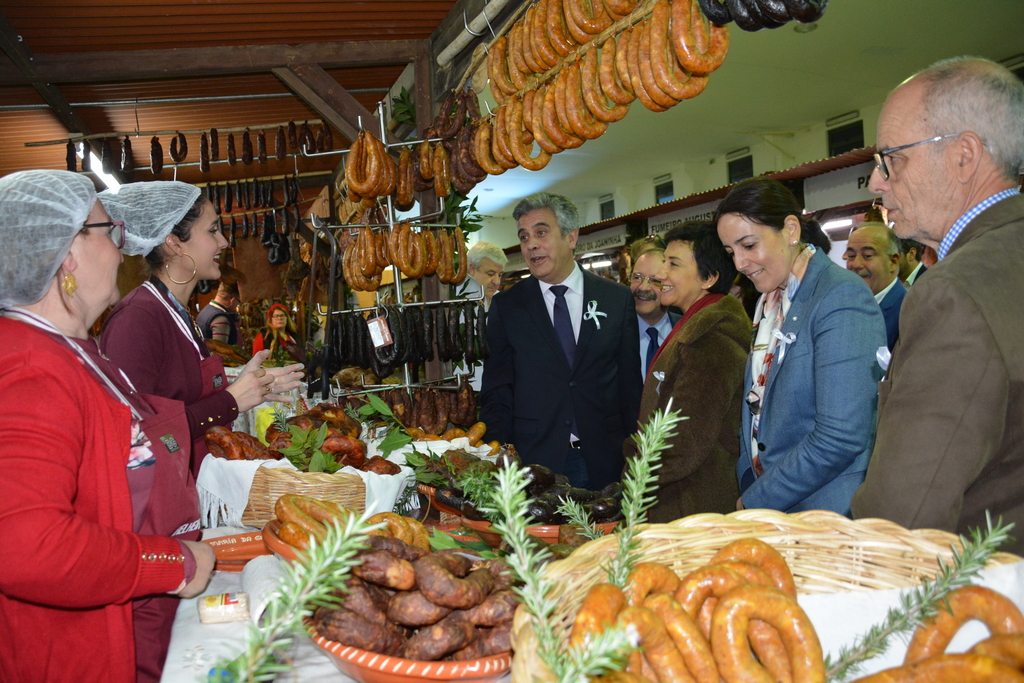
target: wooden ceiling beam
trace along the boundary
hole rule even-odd
[[[39,54],[31,58],[32,72],[29,76],[15,63],[14,53],[4,47],[9,59],[0,59],[0,86],[37,84],[109,82],[171,78],[191,78],[208,76],[268,72],[278,68],[316,64],[324,68],[370,67],[403,64],[413,61],[423,48],[425,40],[385,40],[381,41],[352,41],[295,45],[261,45],[153,50]],[[15,47],[20,39],[8,23],[4,22],[15,38]]]
[[[67,100],[56,87],[49,83],[36,81],[35,57],[22,38],[1,12],[0,14],[0,47],[24,77],[31,79],[34,88],[69,132],[91,135],[91,130],[76,114]],[[90,140],[88,144],[96,154],[97,158],[101,157],[102,140]],[[123,182],[123,175],[119,173],[114,174],[118,181]]]
[[[273,69],[273,73],[301,99],[321,115],[324,120],[329,122],[351,141],[355,141],[360,129],[358,117],[362,117],[363,127],[373,132],[376,137],[379,132],[374,124],[373,114],[358,101],[320,66],[315,64],[305,64]],[[399,142],[389,131],[387,143]]]

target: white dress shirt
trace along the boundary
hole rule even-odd
[[[667,339],[673,327],[671,319],[666,310],[662,318],[654,325],[650,325],[642,318],[638,315],[640,347],[640,367],[643,374],[643,379],[646,379],[646,371],[649,370],[645,366],[648,348],[650,345],[650,338],[646,331],[650,327],[655,327],[658,332],[658,341],[659,347]]]
[[[583,313],[583,292],[584,280],[581,268],[576,264],[571,274],[559,284],[567,286],[565,297],[571,322],[573,328],[574,336],[578,342]],[[556,296],[551,290],[552,285],[539,280],[542,294],[550,320],[554,323],[554,307]]]
[[[908,287],[912,286],[920,274],[924,264],[920,261],[915,268],[911,272],[908,276],[904,286]]]
[[[881,304],[885,297],[895,285],[898,280],[898,277],[894,277],[890,284],[882,290],[873,296],[878,304]]]

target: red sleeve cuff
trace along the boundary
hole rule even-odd
[[[159,536],[138,536],[140,543],[140,554],[138,558],[138,584],[135,592],[136,596],[170,592],[178,589],[186,575],[186,558],[192,561],[192,573],[195,573],[195,561],[191,554],[183,554],[181,543],[169,537]]]
[[[181,554],[185,557],[184,566],[184,579],[186,583],[190,583],[195,576],[196,570],[196,560],[191,550],[181,541],[177,541],[181,550]]]

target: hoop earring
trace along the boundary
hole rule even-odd
[[[78,287],[77,281],[75,277],[72,273],[67,273],[64,277],[61,284],[62,289],[69,298],[72,298]]]
[[[178,282],[171,277],[169,270],[169,263],[165,263],[165,269],[168,279],[170,279],[172,283],[180,285],[187,284],[195,278],[197,271],[197,267],[193,257],[183,251],[182,256],[189,258],[193,265],[193,272],[187,280]]]

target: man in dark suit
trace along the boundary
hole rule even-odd
[[[900,239],[900,261],[899,278],[907,288],[911,287],[917,280],[927,269],[922,260],[924,249],[923,245],[915,240],[911,239]]]
[[[899,240],[890,228],[881,223],[864,223],[861,227],[851,233],[844,256],[847,268],[863,278],[870,289],[881,309],[885,320],[887,342],[887,346],[890,351],[894,348],[899,335],[899,314],[907,290],[898,279],[899,263]]]
[[[904,82],[888,98],[879,117],[876,164],[868,187],[881,195],[898,236],[916,240],[936,250],[939,261],[908,291],[901,314],[900,337],[884,380],[879,385],[878,427],[866,479],[852,500],[853,517],[883,517],[909,528],[936,528],[961,534],[986,526],[986,512],[1015,524],[1014,541],[1000,549],[1020,554],[1024,546],[1024,390],[1024,333],[1024,270],[1019,266],[1024,238],[1024,200],[1018,190],[1020,170],[1024,165],[1024,84],[1008,69],[981,58],[959,58],[940,62]]]
[[[595,489],[619,479],[623,466],[621,443],[636,427],[641,387],[639,364],[639,329],[630,289],[582,270],[573,259],[578,235],[578,212],[566,197],[540,192],[521,201],[513,212],[520,242],[531,276],[493,297],[488,320],[488,339],[492,356],[485,362],[481,404],[481,420],[488,425],[487,439],[514,443],[524,463],[537,463],[567,476],[573,485]]]

